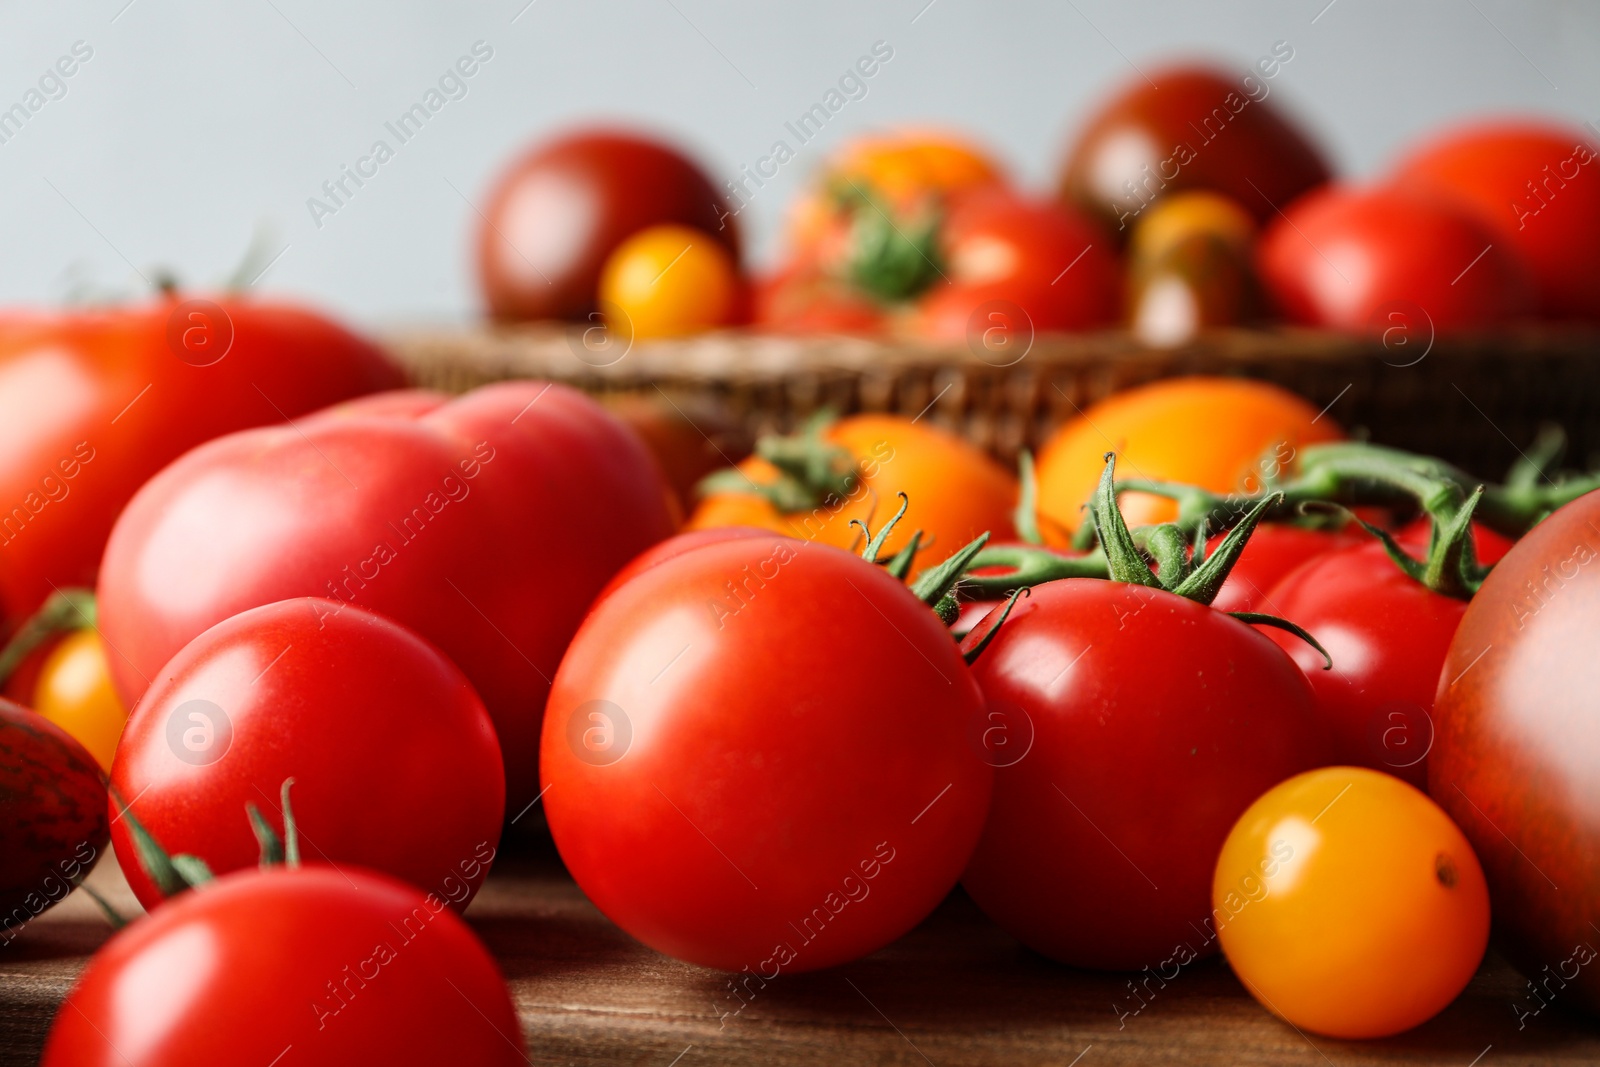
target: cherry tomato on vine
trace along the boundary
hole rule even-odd
[[[1243,379],[1188,377],[1155,382],[1117,393],[1088,407],[1057,430],[1040,451],[1037,466],[1040,513],[1073,531],[1086,519],[1082,509],[1098,481],[1108,449],[1119,453],[1122,477],[1184,482],[1217,492],[1260,492],[1267,478],[1291,473],[1299,447],[1343,437],[1337,425],[1310,403],[1277,386]],[[1121,495],[1123,513],[1131,526],[1171,520],[1177,513],[1172,502],[1136,492]]]
[[[708,234],[687,226],[662,224],[639,231],[622,242],[606,260],[599,279],[599,298],[607,315],[615,313],[620,320],[607,324],[630,339],[680,336],[731,324],[741,311],[742,285],[735,259],[722,244]]]
[[[349,866],[238,872],[174,900],[117,934],[96,953],[58,1011],[43,1057],[45,1067],[212,1067],[219,1064],[272,1064],[275,1059],[313,1067],[375,1063],[421,1067],[445,1062],[507,1067],[526,1064],[517,1015],[497,966],[482,944],[441,899],[382,875]]]
[[[1304,670],[1317,697],[1318,714],[1329,730],[1334,761],[1386,771],[1420,788],[1427,788],[1427,756],[1435,735],[1434,698],[1446,654],[1468,602],[1433,591],[1404,573],[1375,541],[1318,556],[1282,579],[1265,598],[1266,610],[1295,622],[1317,637],[1333,660],[1331,671],[1319,653],[1289,635],[1274,631],[1269,634]]]
[[[1038,586],[1016,606],[974,668],[990,712],[1012,743],[998,756],[993,807],[962,883],[985,913],[1025,944],[1058,961],[1084,967],[1130,971],[1175,960],[1179,965],[1217,950],[1214,937],[1204,931],[1216,854],[1238,815],[1268,787],[1319,762],[1323,750],[1308,686],[1296,665],[1259,632],[1222,612],[1162,590],[1100,579],[1067,579]]]
[[[1212,891],[1215,924],[1231,969],[1262,1005],[1303,1030],[1344,1038],[1377,1038],[1411,1029],[1437,1014],[1465,988],[1482,959],[1489,931],[1489,901],[1482,869],[1470,845],[1447,815],[1422,792],[1389,776],[1365,768],[1333,766],[1307,772],[1275,786],[1249,807],[1229,834],[1217,860]]]
[[[68,732],[88,750],[103,770],[108,772],[128,714],[112,682],[104,646],[98,633],[92,629],[81,629],[68,634],[45,655],[34,686],[33,706],[39,713]]]
[[[1499,562],[1514,544],[1514,540],[1480,523],[1473,523],[1474,552],[1478,563],[1485,565],[1492,565]],[[1395,541],[1415,555],[1425,555],[1429,546],[1432,523],[1427,517],[1423,516],[1403,526],[1394,533]]]
[[[954,886],[983,824],[994,776],[968,737],[983,713],[983,701],[955,643],[936,615],[883,568],[831,547],[770,534],[709,541],[641,571],[594,606],[560,666],[546,717],[541,758],[547,819],[563,860],[590,901],[628,933],[664,953],[707,966],[774,976],[848,962],[887,944],[921,921]]]
[[[286,821],[279,805],[282,782],[293,777],[291,808],[302,834],[306,862],[361,865],[389,873],[464,907],[483,880],[499,840],[505,795],[499,747],[485,707],[459,668],[420,637],[383,617],[333,601],[305,598],[250,609],[207,630],[184,647],[157,675],[130,717],[111,772],[113,817],[126,805],[166,851],[197,856],[218,874],[257,865],[261,850],[245,812],[253,804],[276,831]],[[164,895],[138,860],[129,818],[115,818],[112,837],[128,882],[147,909],[154,909]]]
[[[1343,548],[1352,547],[1371,541],[1369,536],[1344,530],[1319,530],[1281,523],[1263,523],[1257,527],[1211,606],[1220,611],[1263,612],[1286,617],[1269,599],[1269,593],[1284,577],[1309,560]],[[1226,535],[1216,535],[1208,543],[1208,551],[1214,551]]]

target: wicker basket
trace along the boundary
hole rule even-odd
[[[1120,332],[1038,337],[1021,359],[987,361],[964,348],[940,348],[835,337],[796,338],[733,332],[591,352],[580,329],[543,325],[512,329],[411,331],[388,339],[419,384],[456,392],[498,379],[529,377],[559,380],[599,394],[644,393],[715,404],[751,433],[788,429],[819,406],[920,415],[964,435],[1010,463],[1022,446],[1037,447],[1052,428],[1100,398],[1134,384],[1182,374],[1239,375],[1278,383],[1305,397],[1347,428],[1364,431],[1377,441],[1443,456],[1474,472],[1498,477],[1545,422],[1561,423],[1572,438],[1571,462],[1600,455],[1600,330],[1546,326],[1390,348],[1374,340],[1292,329],[1218,331],[1182,348],[1153,351]]]

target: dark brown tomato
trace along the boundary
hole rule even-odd
[[[626,238],[647,226],[675,222],[701,229],[721,241],[738,261],[738,232],[722,195],[694,162],[666,144],[618,130],[587,130],[538,145],[507,166],[490,194],[476,238],[476,258],[484,297],[490,316],[499,321],[582,318],[596,307],[599,276],[607,257]]]
[[[107,794],[100,769],[93,758],[63,730],[34,712],[7,700],[0,700],[0,946],[12,939],[21,926],[64,897],[104,851],[108,840]]]
[[[1079,135],[1070,152],[1061,185],[1065,197],[1106,221],[1121,237],[1146,205],[1163,195],[1185,189],[1211,189],[1231,196],[1262,222],[1301,193],[1326,181],[1331,175],[1318,149],[1268,101],[1273,83],[1254,73],[1236,74],[1205,67],[1182,66],[1152,71],[1101,105]]]
[[[1536,981],[1556,973],[1565,984],[1559,999],[1600,1013],[1600,968],[1590,966],[1600,915],[1600,660],[1594,653],[1600,638],[1600,493],[1591,493],[1563,507],[1518,541],[1496,566],[1463,616],[1440,676],[1435,705],[1436,739],[1429,760],[1429,791],[1461,827],[1479,856],[1489,885],[1497,941],[1514,963]]]

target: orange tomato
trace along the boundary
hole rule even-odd
[[[624,241],[608,258],[601,273],[599,297],[608,316],[619,311],[627,320],[611,327],[635,339],[680,336],[730,324],[738,313],[741,291],[740,279],[734,260],[723,244],[702,231],[679,225],[657,225],[641,230]]]
[[[811,509],[785,513],[756,493],[718,492],[705,498],[691,516],[686,528],[692,530],[738,525],[763,527],[806,540],[848,549],[859,546],[860,530],[849,523],[853,518],[867,522],[874,533],[899,508],[898,493],[905,492],[910,502],[905,518],[898,524],[879,555],[884,560],[905,546],[914,530],[922,530],[927,550],[919,554],[913,573],[939,562],[986,530],[995,541],[1015,538],[1012,515],[1019,490],[1015,479],[1006,469],[968,442],[936,428],[897,415],[865,414],[845,418],[829,426],[821,436],[854,456],[858,479],[845,495],[823,500]],[[754,456],[737,467],[755,484],[767,484],[779,478],[778,469]]]
[[[1104,467],[1104,453],[1116,451],[1120,477],[1187,482],[1217,492],[1255,492],[1263,488],[1263,479],[1285,473],[1303,445],[1341,438],[1339,427],[1306,401],[1276,386],[1243,379],[1184,377],[1141,386],[1099,401],[1057,430],[1040,452],[1036,468],[1041,514],[1071,531],[1085,520],[1080,508],[1090,497]],[[1129,493],[1122,497],[1122,510],[1130,526],[1170,521],[1177,514],[1173,503],[1147,494]]]
[[[1341,1038],[1381,1038],[1417,1026],[1448,1006],[1474,975],[1488,943],[1489,899],[1482,867],[1466,839],[1444,812],[1422,792],[1392,776],[1364,768],[1328,767],[1295,776],[1267,792],[1244,813],[1223,845],[1213,883],[1214,920],[1229,965],[1248,990],[1271,1011],[1302,1029]]]
[[[909,129],[864,137],[847,144],[825,168],[809,192],[802,194],[791,209],[789,231],[801,262],[833,266],[845,256],[849,235],[850,211],[841,209],[837,193],[852,186],[884,200],[884,206],[894,214],[911,214],[933,200],[949,200],[971,191],[1005,185],[1002,169],[983,152],[960,137],[943,131]]]
[[[79,742],[108,773],[128,713],[112,686],[105,652],[99,635],[92,629],[82,629],[70,633],[52,648],[41,665],[33,696],[33,707]]]

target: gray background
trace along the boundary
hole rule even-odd
[[[1271,86],[1273,99],[1302,116],[1344,174],[1371,175],[1412,139],[1453,118],[1489,112],[1536,112],[1582,121],[1600,117],[1600,3],[1589,0],[1232,0],[1226,3],[1009,0],[811,0],[805,3],[705,0],[505,0],[454,5],[303,0],[134,0],[26,4],[0,3],[0,110],[15,104],[78,39],[95,53],[0,151],[0,302],[59,299],[78,281],[131,289],[161,264],[199,285],[226,278],[260,226],[272,230],[269,254],[283,252],[255,288],[309,296],[368,325],[467,319],[478,312],[468,235],[495,169],[528,140],[590,118],[624,120],[659,129],[691,147],[719,183],[767,152],[785,124],[810,106],[878,39],[894,48],[894,58],[755,199],[742,217],[758,263],[775,257],[784,208],[816,162],[850,133],[901,122],[938,122],[968,131],[993,149],[1021,183],[1044,188],[1085,108],[1102,92],[1176,55],[1212,55],[1241,70],[1283,39],[1296,54]],[[384,129],[480,39],[495,53],[413,141],[401,146]],[[398,151],[320,230],[305,202],[382,136]]]

